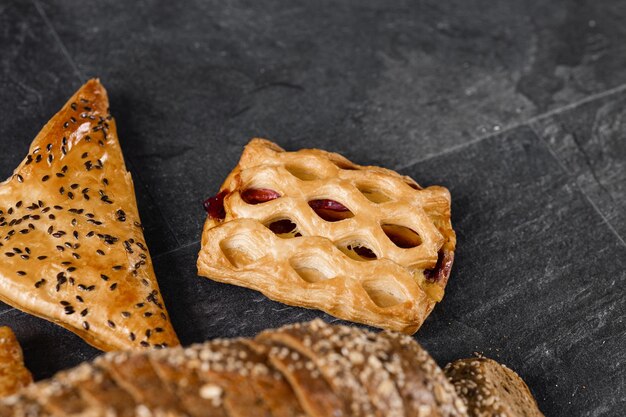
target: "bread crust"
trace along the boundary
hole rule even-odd
[[[477,358],[460,359],[449,364],[445,368],[445,373],[454,385],[458,394],[466,404],[470,417],[544,417],[527,385],[515,371],[489,358],[481,357]]]

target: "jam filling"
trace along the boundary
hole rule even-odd
[[[328,199],[319,199],[315,200],[308,201],[309,206],[323,219],[330,222],[333,222],[349,218],[354,216],[352,212],[346,207],[342,204],[336,201]]]
[[[427,281],[437,283],[441,283],[445,284],[447,281],[450,273],[454,258],[454,252],[443,249],[439,251],[437,263],[433,269],[424,270],[424,275]]]
[[[205,200],[203,203],[204,208],[208,214],[211,219],[224,219],[226,215],[224,205],[224,197],[228,194],[228,190],[223,190],[216,195]]]
[[[241,192],[241,196],[244,201],[249,204],[258,204],[273,200],[282,197],[279,193],[273,190],[269,189],[260,188],[258,189],[247,189]]]

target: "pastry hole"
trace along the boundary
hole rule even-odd
[[[359,186],[358,189],[367,199],[375,203],[382,203],[387,202],[392,200],[387,195],[380,191],[376,189],[363,186]]]
[[[317,174],[310,169],[306,167],[298,165],[286,165],[285,168],[290,174],[299,179],[305,181],[310,181],[315,180],[321,178]]]
[[[397,246],[401,248],[412,248],[418,246],[423,242],[419,234],[411,229],[403,226],[392,224],[382,224],[381,227],[389,239]]]
[[[363,244],[359,242],[352,242],[337,246],[342,252],[352,259],[360,261],[365,261],[376,260],[377,256],[373,250]]]
[[[249,236],[243,235],[236,235],[220,242],[220,247],[225,256],[232,265],[237,268],[243,267],[250,264],[263,256],[263,255],[258,248],[257,242],[252,241]]]
[[[307,256],[299,258],[294,258],[290,259],[290,265],[303,280],[310,283],[314,283],[333,278],[335,274],[331,268],[320,258],[316,256]]]
[[[303,236],[298,230],[297,224],[287,218],[283,219],[274,220],[265,224],[266,227],[268,228],[280,238],[291,238]]]
[[[381,279],[374,279],[363,282],[362,286],[372,301],[378,306],[382,308],[391,307],[399,304],[403,302],[405,298],[402,291],[395,282],[394,280],[387,278],[383,278]]]
[[[346,207],[342,204],[334,200],[326,199],[318,199],[316,200],[312,200],[308,202],[309,206],[314,210],[317,215],[326,221],[330,222],[334,222],[354,217],[354,214]]]
[[[248,204],[254,205],[259,204],[276,199],[282,197],[279,193],[271,189],[261,188],[251,188],[245,190],[241,192],[241,198]]]

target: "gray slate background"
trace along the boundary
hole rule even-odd
[[[250,336],[265,328],[327,315],[274,303],[255,292],[196,277],[195,262],[203,220],[202,199],[214,193],[236,162],[243,146],[253,136],[267,137],[290,149],[318,147],[340,152],[360,164],[384,164],[424,183],[449,186],[453,197],[453,221],[458,234],[457,258],[446,296],[416,336],[441,364],[477,351],[510,365],[527,381],[547,416],[622,416],[626,407],[626,90],[626,1],[563,0],[539,2],[521,0],[387,1],[106,1],[95,2],[3,0],[0,4],[0,177],[7,178],[25,155],[32,138],[82,82],[97,75],[108,88],[125,155],[136,182],[136,190],[155,269],[174,324],[184,344],[224,336]],[[99,354],[71,333],[0,304],[0,324],[14,327],[23,345],[28,365],[39,379]]]

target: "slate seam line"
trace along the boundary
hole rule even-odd
[[[69,53],[69,52],[60,38],[46,14],[38,0],[31,0],[34,6],[47,27],[50,31],[55,41],[59,47],[66,60],[67,60],[81,83],[84,83],[86,79],[85,75],[81,72]]]
[[[194,245],[200,243],[200,239],[192,242],[186,243],[176,248],[174,248],[170,250],[159,254],[152,257],[153,261],[164,256],[171,254]]]
[[[592,176],[594,180],[600,188],[609,198],[613,203],[616,203],[612,195],[608,190],[601,182],[598,177],[588,154],[584,149],[579,141],[578,136],[574,133],[570,134],[575,145],[582,155],[589,170],[590,175]]]
[[[565,112],[571,110],[588,103],[597,100],[626,91],[626,82],[616,87],[594,94],[585,97],[579,100],[548,111],[520,122],[511,124],[500,130],[450,147],[440,152],[428,155],[425,157],[413,160],[393,168],[395,170],[403,170],[437,157],[442,156],[475,144],[487,139],[499,136],[512,131],[520,127],[527,126],[545,119]]]
[[[579,181],[575,178],[573,173],[567,169],[564,163],[553,148],[544,137],[544,136],[538,133],[533,124],[528,124],[528,126],[534,134],[544,145],[559,165],[562,171],[570,178],[574,181],[575,186],[581,193],[603,221],[609,229],[617,238],[623,247],[626,248],[626,242],[617,230],[613,226],[603,213],[584,189],[580,185]]]

